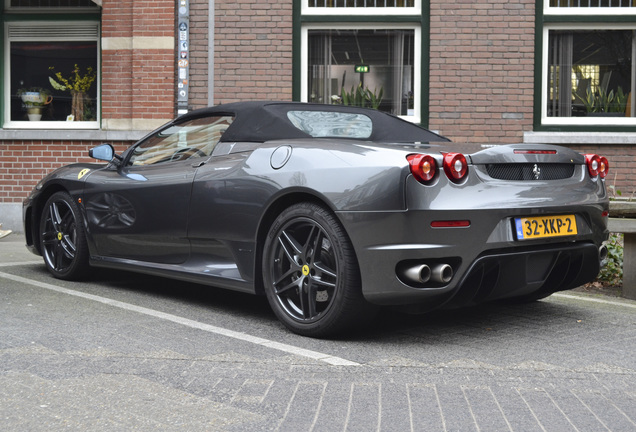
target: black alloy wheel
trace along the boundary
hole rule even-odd
[[[362,296],[359,271],[356,257],[347,235],[334,215],[322,207],[312,203],[301,203],[289,207],[280,214],[271,227],[264,245],[263,262],[263,279],[268,300],[277,317],[292,331],[305,336],[322,337],[344,331],[365,321],[365,315],[370,316],[372,309]]]
[[[88,270],[88,252],[84,227],[81,222],[79,209],[69,194],[65,192],[57,192],[48,199],[43,209],[40,221],[40,231],[41,251],[47,268],[57,279],[74,280],[80,279],[86,275]]]

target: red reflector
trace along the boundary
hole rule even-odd
[[[445,221],[435,221],[431,222],[431,227],[434,228],[448,228],[465,227],[469,227],[471,224],[469,220],[449,220]]]
[[[557,154],[557,150],[514,150],[515,155],[516,154]]]
[[[609,215],[609,211],[603,211],[602,213],[602,217],[608,217]]]

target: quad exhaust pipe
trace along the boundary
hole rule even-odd
[[[438,264],[433,266],[432,268],[426,264],[421,264],[407,268],[403,273],[404,278],[416,283],[426,284],[430,281],[437,283],[447,284],[453,278],[453,270],[451,266],[447,264]]]
[[[434,282],[442,283],[446,284],[446,283],[450,282],[453,276],[453,270],[451,266],[447,264],[439,264],[434,267],[432,271],[431,278]]]
[[[404,273],[404,276],[408,279],[415,282],[422,283],[427,283],[431,278],[432,272],[429,266],[425,264],[421,264],[413,267],[407,268]]]

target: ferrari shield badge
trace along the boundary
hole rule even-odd
[[[89,169],[82,169],[78,174],[78,180],[82,178],[84,176],[91,170]]]

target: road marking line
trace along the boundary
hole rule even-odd
[[[25,265],[29,265],[42,264],[42,260],[37,260],[39,261],[32,261],[14,262],[10,262],[0,263],[0,267],[20,266]]]
[[[33,286],[97,302],[122,309],[139,313],[179,324],[196,329],[259,345],[265,347],[300,356],[324,362],[331,365],[340,366],[359,366],[360,364],[346,359],[278,342],[232,330],[199,322],[178,316],[131,304],[95,295],[84,293],[10,274],[0,271],[0,277]]]
[[[636,303],[625,301],[616,301],[594,298],[586,296],[580,296],[560,293],[556,293],[551,296],[558,298],[572,299],[576,300],[580,300],[598,303],[610,305],[623,307],[632,308],[636,309]]]

